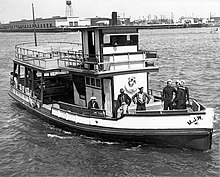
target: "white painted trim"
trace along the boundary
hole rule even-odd
[[[124,118],[117,120],[102,119],[96,118],[90,118],[79,115],[69,112],[60,109],[52,108],[52,115],[54,115],[62,118],[68,120],[72,121],[75,123],[79,123],[87,125],[94,125],[102,127],[114,128],[125,129],[152,129],[150,130],[159,129],[190,129],[205,128],[212,129],[213,127],[212,116],[213,118],[214,113],[210,111],[207,114],[203,115],[200,114],[196,115],[197,114],[191,115],[179,115],[163,116],[157,115],[159,116],[125,116]]]

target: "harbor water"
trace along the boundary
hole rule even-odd
[[[142,30],[140,33],[140,48],[148,50],[157,50],[160,57],[158,63],[160,67],[160,72],[150,74],[150,88],[160,90],[162,90],[167,79],[171,79],[174,81],[178,79],[184,79],[190,91],[190,97],[195,98],[206,106],[211,107],[215,109],[214,131],[213,136],[212,149],[207,151],[197,151],[166,147],[157,147],[145,144],[135,145],[135,146],[128,143],[122,143],[104,142],[75,133],[66,132],[51,125],[46,123],[19,106],[15,101],[8,96],[10,72],[12,71],[12,59],[14,56],[14,46],[20,43],[33,42],[34,36],[30,33],[0,33],[0,124],[0,176],[3,177],[39,177],[43,176],[48,177],[52,176],[69,177],[75,176],[90,177],[116,176],[123,177],[144,177],[148,176],[152,177],[156,176],[191,177],[216,177],[220,175],[220,151],[219,141],[220,135],[220,37],[218,33],[210,33],[211,28],[187,28],[183,29],[172,29]],[[37,35],[38,41],[52,42],[56,41],[63,42],[80,42],[80,33],[41,33]]]

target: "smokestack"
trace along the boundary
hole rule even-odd
[[[117,12],[112,12],[112,26],[116,26],[117,24]]]

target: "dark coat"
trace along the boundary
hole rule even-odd
[[[179,100],[184,100],[185,96],[185,90],[184,90],[180,87],[177,89],[176,96],[173,101],[173,102],[177,103]]]
[[[165,87],[164,88],[162,93],[162,97],[163,101],[171,101],[173,98],[173,93],[175,93],[176,95],[177,92],[175,88],[171,86],[167,86]]]
[[[131,103],[131,98],[125,93],[123,94],[119,94],[118,97],[117,102],[118,100],[118,105],[119,107],[123,104],[121,103],[124,102],[129,106]],[[124,99],[123,97],[124,95]]]
[[[181,87],[180,86],[177,90],[176,96],[173,101],[176,103],[176,108],[179,109],[186,109],[186,94],[185,90]]]
[[[97,101],[93,101],[91,99],[88,103],[88,109],[95,108],[95,109],[99,109],[99,107]]]

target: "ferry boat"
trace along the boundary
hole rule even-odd
[[[140,28],[137,26],[101,26],[99,27],[88,27],[80,28],[82,44],[68,43],[38,43],[37,45],[29,43],[16,45],[15,56],[13,59],[13,70],[11,73],[10,88],[9,95],[26,109],[45,121],[67,131],[75,132],[76,131],[85,135],[99,138],[103,140],[120,142],[123,141],[134,143],[152,144],[162,146],[171,146],[199,150],[206,150],[211,149],[213,128],[214,110],[206,107],[194,99],[190,99],[190,106],[185,109],[163,110],[161,92],[151,89],[149,82],[151,73],[160,71],[157,65],[158,55],[156,51],[139,50],[139,33]],[[121,87],[131,97],[138,92],[138,86],[144,87],[144,91],[149,94],[151,98],[149,104],[146,103],[146,110],[136,111],[136,104],[132,102],[128,107],[128,111],[120,115],[117,98]],[[88,103],[91,97],[95,97],[100,108],[89,108]]]

